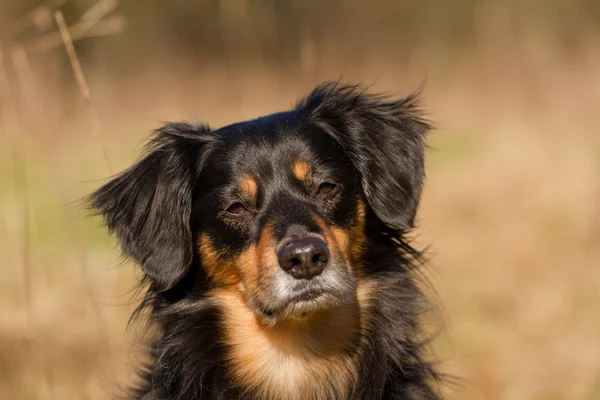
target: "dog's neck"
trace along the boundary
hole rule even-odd
[[[364,330],[367,324],[368,313],[365,308],[369,302],[364,299],[315,314],[303,320],[288,320],[272,325],[265,325],[245,303],[238,291],[220,291],[214,294],[223,311],[223,322],[231,371],[237,385],[260,398],[284,398],[292,400],[310,398],[345,398],[350,391],[357,378],[358,370],[356,360],[361,350],[361,342]],[[367,292],[364,288],[359,291],[359,296],[366,297]]]

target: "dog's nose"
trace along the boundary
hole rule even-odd
[[[309,237],[310,238],[294,239],[284,244],[278,251],[278,261],[281,268],[292,276],[297,279],[310,279],[321,274],[329,259],[329,251],[325,242],[319,238]]]

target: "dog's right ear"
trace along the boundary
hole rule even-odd
[[[193,241],[190,223],[193,186],[206,158],[210,144],[216,136],[211,133],[209,128],[204,126],[197,127],[182,123],[170,123],[157,130],[148,147],[148,153],[142,160],[102,187],[87,198],[88,205],[94,212],[103,216],[110,232],[116,233],[123,253],[138,263],[151,281],[156,291],[164,291],[175,285],[189,269],[193,256]]]
[[[418,92],[401,99],[390,99],[387,95],[368,94],[366,89],[356,85],[346,85],[339,83],[330,83],[319,86],[305,99],[299,103],[297,110],[308,114],[312,122],[329,134],[344,151],[360,176],[362,188],[367,201],[379,220],[396,230],[407,230],[413,228],[425,176],[424,154],[425,146],[424,138],[430,128],[428,123],[422,118],[418,105]]]

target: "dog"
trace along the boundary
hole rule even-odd
[[[168,123],[156,131],[144,158],[88,197],[90,207],[104,218],[109,231],[115,234],[125,255],[141,266],[148,289],[139,310],[145,310],[157,333],[148,351],[148,364],[141,367],[138,381],[127,397],[146,400],[235,399],[338,400],[439,399],[440,376],[428,353],[428,341],[421,322],[428,303],[418,283],[422,254],[411,246],[407,237],[413,228],[425,177],[424,164],[425,136],[431,127],[421,115],[417,92],[402,99],[370,93],[365,87],[336,82],[319,85],[292,109],[213,130],[204,124]]]

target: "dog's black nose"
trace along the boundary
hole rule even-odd
[[[281,268],[292,276],[297,279],[310,279],[321,274],[329,259],[329,251],[325,242],[319,238],[309,237],[310,238],[294,239],[284,244],[278,251],[278,261]]]

